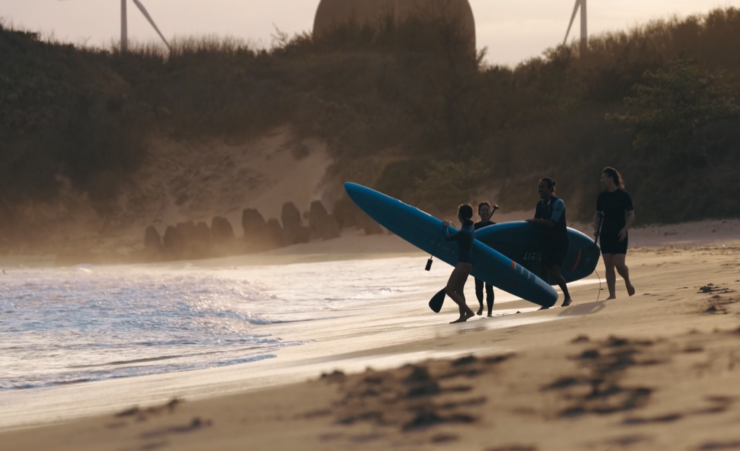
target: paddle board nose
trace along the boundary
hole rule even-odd
[[[345,182],[344,186],[346,191],[353,201],[357,199],[364,198],[376,192],[371,189],[353,182]]]
[[[344,186],[345,190],[352,200],[356,202],[356,199],[361,196],[363,191],[367,191],[369,189],[367,188],[352,182],[345,182]]]
[[[344,186],[347,193],[354,203],[364,211],[371,216],[374,216],[377,208],[382,207],[378,204],[394,200],[388,196],[366,187],[352,182],[346,182]]]

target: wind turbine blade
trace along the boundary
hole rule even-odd
[[[136,5],[144,16],[150,23],[169,49],[172,50],[168,42],[157,26],[156,24],[143,5],[139,0],[132,0]]]
[[[563,45],[567,44],[567,40],[568,36],[573,24],[580,5],[580,0],[576,0],[575,3],[573,11],[567,31],[564,40]],[[136,1],[138,0],[133,0]]]

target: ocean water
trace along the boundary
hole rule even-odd
[[[281,348],[303,344],[302,339],[283,340],[278,334],[293,322],[304,322],[355,314],[358,309],[411,299],[428,299],[431,287],[443,286],[450,269],[443,264],[431,272],[424,272],[424,257],[293,264],[289,265],[231,267],[204,267],[192,265],[92,266],[84,265],[65,268],[38,268],[6,267],[0,277],[0,390],[30,389],[99,380],[217,367],[274,358]]]

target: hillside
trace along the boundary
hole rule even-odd
[[[535,181],[544,175],[554,178],[574,220],[591,216],[601,167],[612,164],[621,170],[636,204],[638,224],[740,216],[740,182],[733,172],[740,162],[740,124],[737,100],[740,88],[740,10],[728,7],[701,16],[661,21],[592,38],[587,55],[579,55],[577,45],[557,47],[514,68],[486,66],[481,53],[476,60],[460,49],[460,37],[443,25],[409,22],[376,30],[348,27],[316,40],[307,34],[283,39],[270,50],[255,49],[232,40],[191,39],[175,43],[172,54],[162,54],[156,47],[142,46],[127,54],[44,41],[34,34],[0,27],[0,229],[5,242],[55,240],[59,235],[129,233],[141,236],[144,226],[186,220],[206,220],[217,214],[239,215],[241,208],[295,201],[303,211],[314,197],[346,210],[340,182],[348,180],[364,183],[436,213],[449,213],[460,201],[489,198],[507,210],[529,208],[536,200]],[[257,154],[266,162],[273,154],[294,159],[298,173],[314,168],[306,182],[273,194],[268,188],[280,185],[278,169],[260,169]]]

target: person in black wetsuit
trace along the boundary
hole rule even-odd
[[[494,294],[492,285],[477,278],[475,278],[475,290],[477,299],[479,303],[479,309],[476,315],[482,315],[483,309],[483,290],[485,285],[486,298],[488,310],[488,317],[492,317],[492,310],[494,303]],[[484,227],[496,224],[490,220],[493,213],[491,205],[487,200],[479,204],[478,209],[478,214],[481,220],[474,224],[474,229],[478,230]]]
[[[458,248],[458,261],[449,279],[445,290],[446,294],[458,304],[459,308],[460,318],[450,323],[452,324],[466,321],[471,317],[475,316],[474,312],[467,306],[464,294],[464,286],[473,268],[473,252],[474,232],[473,223],[471,219],[473,215],[473,208],[468,204],[461,204],[458,209],[458,218],[462,225],[460,230],[451,235],[449,233],[450,222],[445,222],[445,237],[447,241],[456,241]]]
[[[538,190],[541,200],[536,207],[535,218],[526,221],[544,228],[544,245],[541,256],[541,278],[549,283],[551,278],[555,279],[564,295],[563,307],[570,305],[572,301],[565,280],[561,274],[561,269],[567,255],[569,247],[569,240],[567,230],[565,206],[564,202],[555,196],[555,187],[556,183],[549,178],[544,178],[539,181]],[[550,307],[542,307],[546,309]]]
[[[608,300],[616,299],[616,279],[615,268],[624,280],[629,297],[635,294],[635,289],[630,280],[629,270],[625,263],[628,244],[628,231],[635,219],[635,215],[631,197],[624,190],[624,184],[620,173],[612,167],[607,167],[602,170],[601,183],[603,190],[598,196],[594,221],[595,228],[594,233],[595,238],[599,239],[606,271],[606,277],[609,294]]]

